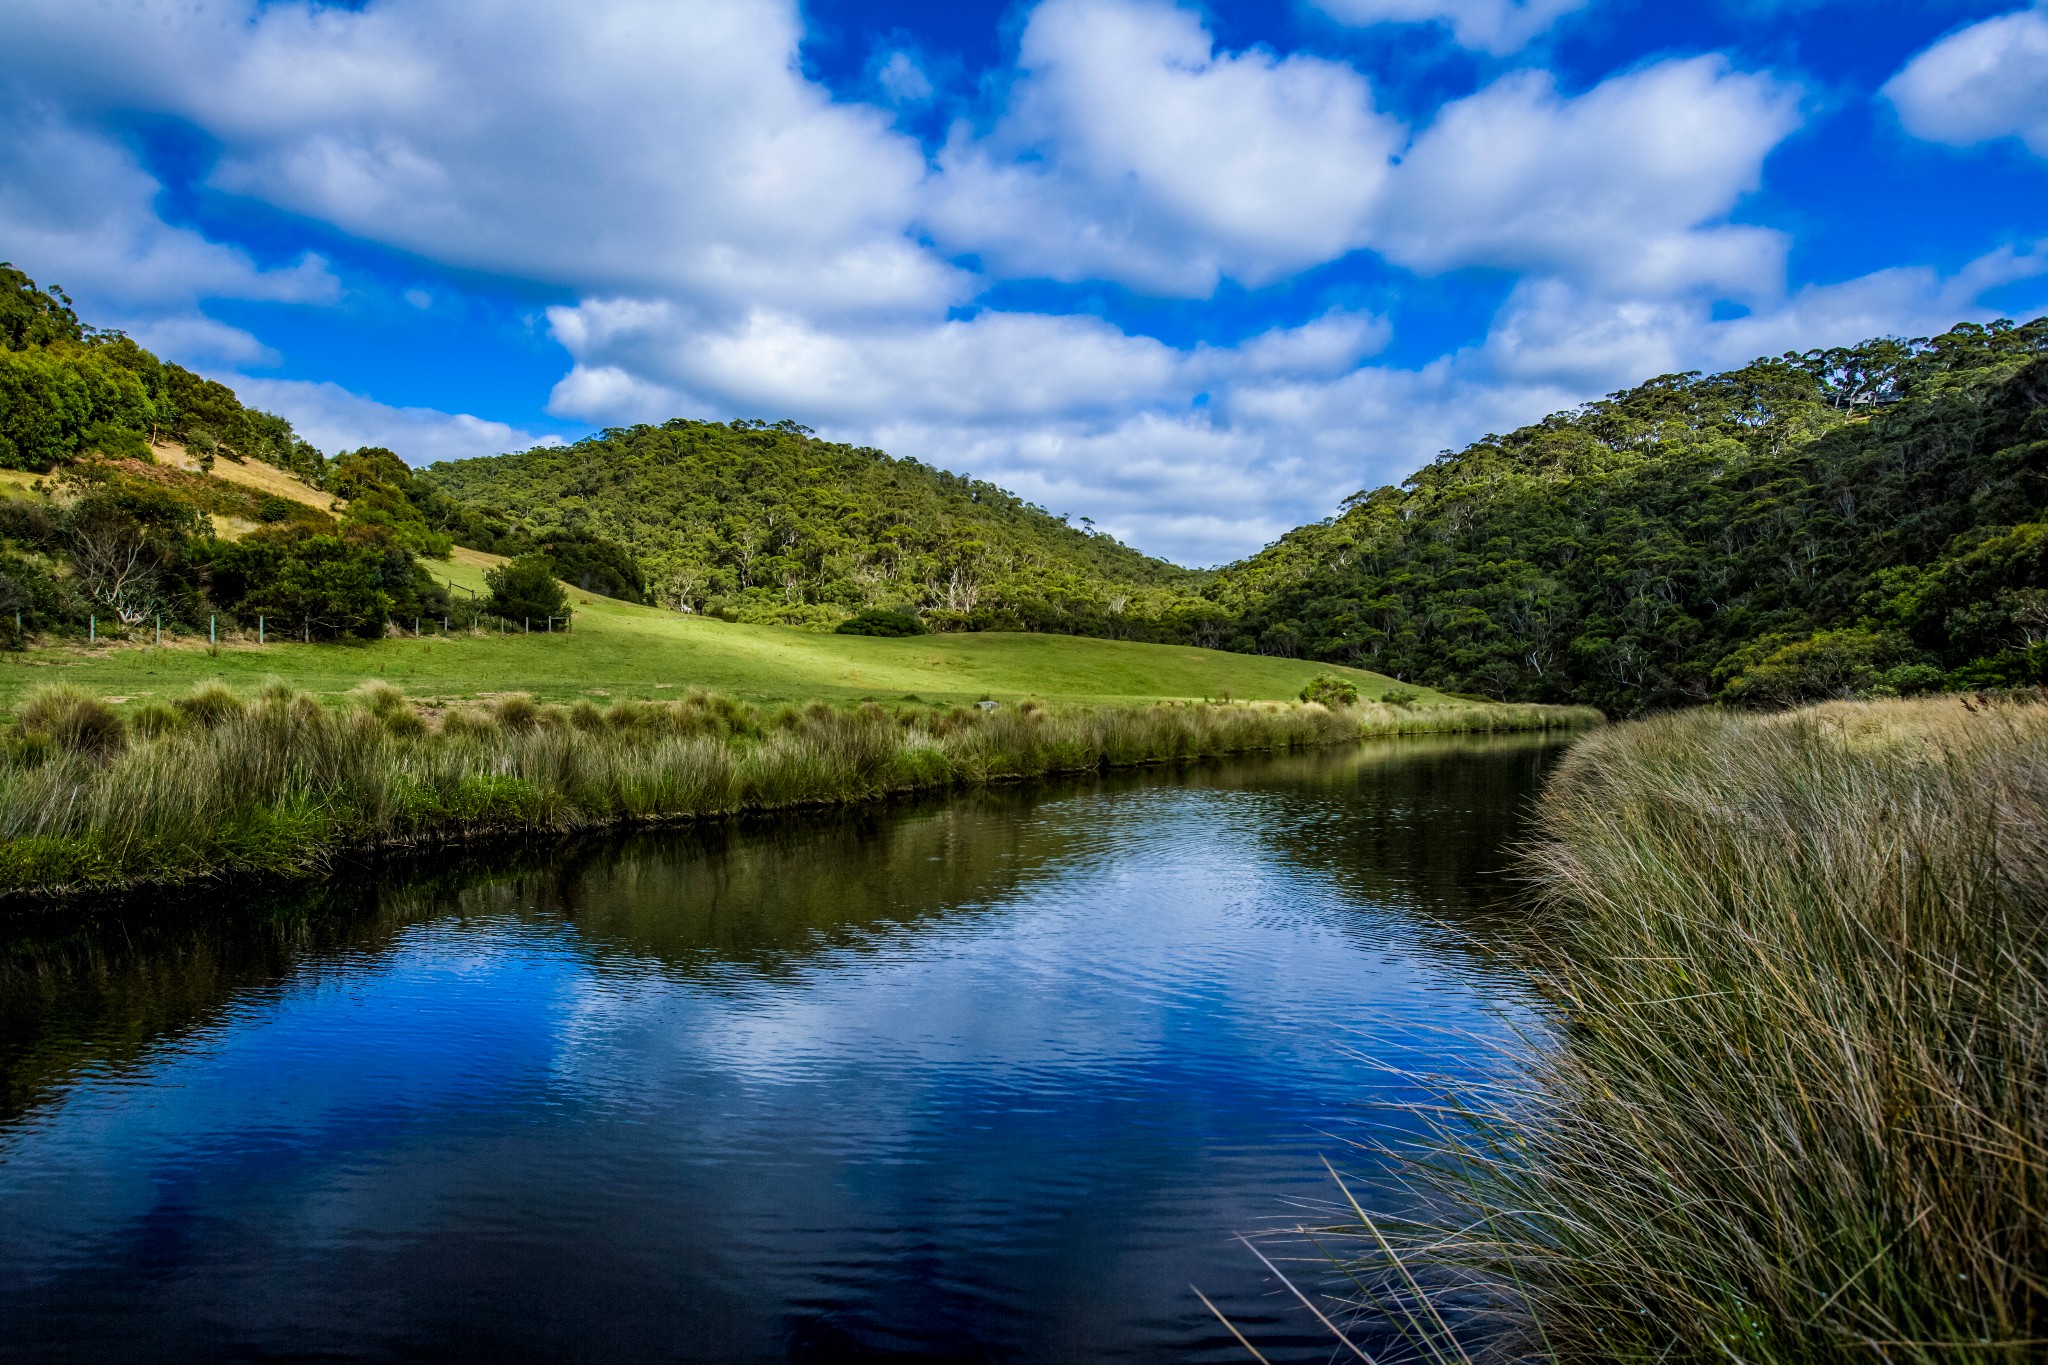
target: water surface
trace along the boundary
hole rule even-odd
[[[1503,849],[1554,746],[1539,740],[1433,740],[985,794],[946,804],[440,860],[303,892],[0,922],[0,1355],[19,1360],[1194,1361],[1244,1358],[1188,1288],[1198,1284],[1275,1361],[1331,1358],[1233,1235],[1289,1222],[1329,1191],[1320,1155],[1372,1176],[1349,1144],[1390,1122],[1374,1105],[1405,1095],[1389,1068],[1458,1072],[1515,984],[1459,942],[1498,923]]]

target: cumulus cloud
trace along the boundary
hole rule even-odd
[[[1438,23],[1448,27],[1454,40],[1463,46],[1501,56],[1517,50],[1548,29],[1562,16],[1585,6],[1589,0],[1314,0],[1315,6],[1339,21],[1360,26],[1393,23]]]
[[[1345,371],[1386,343],[1384,319],[1335,309],[1298,327],[1270,329],[1235,347],[1176,349],[1148,336],[1128,334],[1093,316],[985,311],[972,318],[867,328],[824,327],[795,315],[758,312],[732,328],[710,329],[679,308],[633,301],[598,301],[551,311],[550,326],[577,363],[553,396],[553,411],[594,421],[613,419],[616,405],[650,411],[665,403],[703,412],[796,413],[840,427],[869,427],[910,413],[934,421],[993,427],[1050,420],[1095,421],[1138,410],[1187,406],[1203,393],[1248,376],[1324,376]]]
[[[1608,80],[1578,98],[1562,98],[1547,72],[1519,72],[1443,109],[1405,157],[1379,240],[1389,259],[1428,273],[1474,264],[1541,273],[1657,297],[1706,287],[1742,296],[1769,289],[1781,275],[1786,240],[1774,231],[1716,223],[1759,183],[1764,156],[1798,124],[1796,93],[1768,77],[1734,72],[1720,56],[1666,62]]]
[[[1170,5],[1122,0],[1048,0],[1033,11],[1020,40],[1019,71],[1005,115],[985,137],[959,127],[938,158],[942,172],[924,216],[941,245],[977,255],[994,273],[1069,281],[1107,279],[1162,293],[1202,297],[1224,276],[1260,285],[1361,246],[1402,132],[1398,123],[1376,112],[1367,81],[1349,66],[1311,57],[1219,52],[1196,14]]]
[[[2021,139],[2036,155],[2048,157],[2048,6],[2037,7],[1986,20],[1953,33],[1916,56],[1882,88],[1908,132],[1923,139],[1962,147],[2009,136]]]
[[[539,436],[502,422],[418,407],[394,407],[351,392],[334,383],[225,375],[217,376],[231,382],[244,402],[288,418],[301,436],[327,452],[376,445],[393,450],[410,463],[422,464],[438,460],[468,458],[561,443],[557,436]]]
[[[1365,248],[1425,274],[1475,266],[1544,273],[1657,295],[1706,289],[1741,298],[1768,291],[1783,273],[1784,235],[1723,220],[1759,184],[1764,158],[1799,122],[1798,91],[1767,76],[1735,71],[1719,56],[1667,61],[1612,78],[1573,98],[1560,94],[1548,72],[1520,71],[1444,108],[1418,136],[1373,109],[1370,88],[1352,69],[1314,59],[1219,53],[1193,13],[1126,0],[1046,0],[1026,27],[1008,115],[983,137],[958,128],[942,152],[926,220],[941,245],[977,256],[991,273],[1079,281],[1108,279],[1155,293],[1208,296],[1223,277],[1258,285]]]
[[[309,303],[332,302],[340,287],[323,259],[307,253],[285,267],[260,267],[247,253],[162,221],[153,204],[162,187],[124,148],[106,136],[77,126],[46,105],[12,101],[0,107],[0,251],[47,282],[61,285],[102,325],[119,325],[164,346],[173,359],[245,361],[263,355],[264,347],[246,333],[196,315],[200,300],[221,298]]]
[[[138,100],[193,121],[221,143],[213,184],[446,264],[599,292],[678,292],[739,308],[784,302],[820,310],[942,307],[960,297],[966,281],[905,234],[925,171],[922,153],[875,108],[837,103],[803,76],[794,57],[801,30],[794,0],[697,0],[686,7],[649,0],[419,0],[354,9],[223,0],[149,4],[149,24],[123,9],[78,6],[67,0],[19,0],[0,11],[0,41],[73,102],[112,108]]]

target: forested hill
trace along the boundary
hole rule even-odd
[[[1620,715],[1720,698],[1772,704],[1828,695],[2038,683],[2048,676],[2048,323],[1960,327],[1939,337],[1793,355],[1722,374],[1669,376],[1442,457],[1400,485],[1355,495],[1335,519],[1298,529],[1261,553],[1220,572],[1210,592],[1235,617],[1234,648],[1339,660],[1442,688],[1507,698],[1586,702]]]
[[[256,458],[316,483],[325,468],[320,453],[296,435],[284,418],[244,407],[230,388],[160,359],[118,331],[99,330],[82,323],[62,290],[41,288],[11,264],[0,262],[0,468],[45,472],[87,453],[147,459],[151,441],[177,441],[201,456],[223,453],[232,459]]]
[[[870,449],[822,441],[794,423],[674,421],[607,431],[573,445],[432,465],[423,475],[455,502],[474,510],[470,524],[452,528],[459,541],[489,550],[493,520],[539,535],[586,530],[630,545],[645,566],[652,595],[669,606],[756,622],[827,627],[867,607],[907,608],[938,629],[1030,629],[1143,638],[1185,639],[1218,634],[1221,612],[1197,594],[1205,576],[1141,554],[1106,535],[1073,526],[997,487]]]

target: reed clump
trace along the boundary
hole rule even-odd
[[[314,875],[347,850],[853,802],[954,787],[1160,761],[1329,744],[1384,734],[1539,728],[1587,723],[1594,713],[1539,707],[1445,707],[1413,712],[1387,707],[1168,705],[1062,710],[804,706],[761,709],[696,690],[676,701],[550,706],[517,694],[428,716],[395,688],[375,681],[331,706],[276,682],[247,697],[215,685],[139,714],[133,727],[103,702],[73,688],[32,694],[0,751],[0,895],[46,895],[238,874]]]
[[[1582,740],[1547,787],[1527,865],[1539,898],[1527,965],[1549,1020],[1495,1087],[1447,1093],[1428,1143],[1403,1155],[1429,1217],[1360,1219],[1348,1229],[1366,1240],[1358,1278],[1431,1355],[1454,1360],[1486,1340],[1500,1353],[1571,1361],[2010,1362],[2048,1358],[2048,705],[1950,699],[1837,704],[1771,716],[1698,711],[1613,729]]]

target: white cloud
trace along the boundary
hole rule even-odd
[[[309,254],[282,268],[261,268],[248,254],[161,221],[153,203],[163,187],[137,164],[132,154],[108,138],[77,127],[48,106],[0,102],[0,253],[41,281],[65,287],[95,323],[124,327],[162,343],[171,359],[243,361],[258,356],[263,348],[247,334],[197,315],[198,301],[213,298],[319,303],[335,300],[340,288],[324,260]]]
[[[1561,17],[1585,6],[1589,0],[1312,0],[1316,7],[1342,22],[1360,26],[1393,23],[1439,23],[1448,26],[1454,39],[1463,46],[1498,55],[1514,52],[1551,27]]]
[[[2048,5],[1985,20],[1952,34],[1915,56],[1883,89],[1907,130],[1919,138],[1963,147],[2008,136],[2020,138],[2035,154],[2048,158]]]
[[[126,9],[82,7],[65,0],[17,0],[0,11],[0,44],[75,103],[112,108],[140,102],[194,121],[222,145],[214,184],[439,262],[588,291],[686,293],[705,306],[799,305],[821,311],[942,307],[960,298],[967,282],[905,234],[925,172],[922,154],[878,109],[839,103],[803,77],[795,57],[800,27],[794,0],[593,0],[572,7],[547,0],[413,0],[355,10],[234,0],[147,4],[148,23]]]
[[[1782,276],[1786,239],[1770,230],[1719,223],[1745,193],[1758,186],[1764,157],[1797,124],[1796,95],[1768,77],[1733,72],[1719,56],[1666,62],[1609,80],[1575,99],[1560,98],[1547,72],[1519,72],[1443,109],[1404,158],[1378,240],[1389,259],[1426,273],[1477,265],[1556,275],[1610,289],[1662,297],[1703,288],[1744,296],[1770,290]]]
[[[369,445],[389,448],[416,466],[438,460],[467,458],[560,443],[557,437],[536,435],[501,422],[417,407],[394,407],[348,391],[334,383],[216,375],[234,386],[243,402],[286,417],[301,436],[328,453]]]
[[[875,67],[875,81],[889,102],[900,107],[912,107],[927,104],[935,97],[936,87],[918,59],[907,51],[895,50]]]
[[[1511,385],[1546,385],[1585,396],[1636,383],[1661,373],[1729,368],[1789,350],[1851,344],[1880,335],[1930,335],[1968,318],[1989,318],[1982,296],[1999,286],[2048,275],[2048,238],[2025,250],[2005,247],[1984,255],[1949,277],[1925,267],[1895,267],[1841,282],[1807,286],[1745,316],[1717,321],[1699,300],[1605,298],[1554,279],[1520,283],[1496,319],[1485,347],[1465,360],[1482,361],[1485,375]]]
[[[1047,0],[1033,12],[1020,40],[1019,75],[1005,116],[985,138],[959,127],[939,157],[943,172],[924,217],[942,246],[977,254],[996,274],[1070,280],[1108,279],[1163,293],[1201,297],[1226,276],[1258,285],[1361,246],[1401,133],[1397,124],[1375,111],[1367,81],[1348,65],[1268,52],[1219,53],[1195,13],[1166,5],[1125,0]]]

